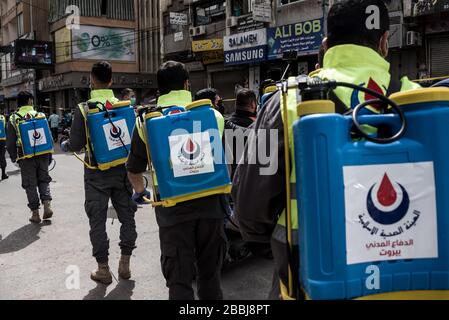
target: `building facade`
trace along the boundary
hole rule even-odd
[[[173,59],[186,63],[191,73],[193,91],[206,87],[214,87],[218,89],[225,100],[229,101],[227,110],[232,109],[232,102],[237,88],[244,87],[257,91],[261,82],[266,79],[280,80],[287,64],[282,58],[286,51],[297,51],[298,57],[290,69],[290,74],[303,74],[313,71],[318,60],[318,51],[326,32],[326,19],[329,9],[336,0],[323,1],[303,0],[214,0],[210,1],[174,0],[161,1],[161,8],[163,19],[162,25],[164,36],[164,60]],[[419,0],[386,1],[390,14],[391,25],[390,36],[390,54],[388,58],[392,66],[391,71],[394,77],[407,76],[412,79],[449,77],[449,0],[436,1]]]
[[[154,35],[146,24],[147,20],[140,19],[141,9],[146,10],[146,6],[139,1],[131,0],[88,1],[78,0],[51,0],[49,17],[50,33],[55,45],[55,67],[52,74],[39,80],[39,91],[44,100],[48,102],[51,110],[57,110],[61,113],[74,109],[79,102],[87,100],[89,95],[90,78],[89,74],[93,63],[104,60],[108,61],[112,64],[113,72],[113,87],[118,98],[124,88],[133,88],[142,101],[147,94],[155,94],[148,91],[157,87],[154,75],[153,57],[142,55],[142,46],[147,45]]]
[[[1,86],[3,90],[2,105],[6,114],[16,109],[16,104],[15,100],[19,92],[25,90],[35,93],[37,84],[36,79],[42,76],[42,71],[36,71],[29,69],[25,69],[17,68],[14,63],[14,55],[12,51],[15,41],[19,39],[26,39],[47,41],[50,40],[49,31],[47,20],[48,10],[48,0],[31,0],[27,1],[5,0],[1,0],[1,21],[2,47],[12,49],[10,50],[2,50],[1,57]]]

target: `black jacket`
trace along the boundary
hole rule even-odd
[[[260,114],[248,137],[248,142],[245,148],[246,160],[238,165],[234,177],[232,194],[235,205],[235,213],[240,224],[240,230],[245,241],[266,243],[270,242],[271,236],[279,217],[285,208],[286,191],[285,186],[285,172],[283,126],[280,104],[280,94],[272,95],[266,106],[264,112]],[[258,149],[270,150],[270,146],[277,146],[276,150],[272,150],[269,155],[270,159],[269,163],[260,163],[256,153]],[[278,168],[274,175],[261,175],[261,169],[267,168],[277,162]],[[278,131],[277,141],[271,141],[271,136],[267,133],[271,130]]]
[[[245,111],[237,110],[230,118],[225,121],[225,133],[223,139],[226,154],[227,158],[227,163],[230,164],[231,176],[231,180],[233,177],[238,163],[241,159],[241,154],[238,154],[237,139],[234,135],[240,134],[244,135],[247,134],[249,128],[254,124],[254,120],[250,117],[254,115]],[[247,140],[246,136],[244,140],[245,146],[247,141]]]

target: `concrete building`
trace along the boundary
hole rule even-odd
[[[111,62],[114,74],[113,81],[113,87],[118,97],[124,88],[133,88],[137,93],[139,99],[144,100],[144,95],[151,94],[148,90],[157,86],[153,72],[157,61],[158,50],[154,52],[154,56],[142,55],[142,43],[151,52],[147,45],[152,41],[157,42],[154,38],[154,32],[146,32],[159,28],[147,19],[141,19],[142,12],[156,15],[153,7],[146,4],[154,1],[120,0],[93,0],[89,1],[81,0],[50,0],[50,13],[48,17],[50,26],[50,34],[55,43],[56,50],[55,57],[56,62],[54,70],[51,75],[43,78],[39,81],[40,94],[52,110],[56,109],[61,112],[73,110],[79,102],[89,99],[89,74],[93,63],[103,60]]]
[[[29,39],[46,41],[50,40],[47,20],[48,14],[48,0],[30,0],[26,1],[6,0],[1,0],[1,23],[2,47],[12,47],[17,39]],[[5,114],[16,109],[16,97],[19,92],[24,90],[35,92],[36,84],[34,80],[42,75],[41,71],[34,72],[32,69],[19,69],[14,64],[14,56],[12,52],[7,53],[3,52],[1,55],[1,62],[2,80],[1,85],[3,89]]]
[[[163,1],[162,9],[164,36],[164,58],[177,60],[185,63],[191,72],[191,76],[193,91],[206,87],[216,87],[225,100],[228,112],[232,111],[236,91],[241,87],[246,87],[258,92],[262,80],[268,78],[279,80],[285,67],[282,57],[283,50],[298,50],[300,56],[292,71],[310,72],[316,62],[316,56],[324,34],[323,16],[325,8],[320,2],[314,1],[273,0],[259,1],[250,0],[176,1]],[[302,38],[306,33],[308,41],[306,45]]]
[[[141,74],[145,74],[149,76],[154,76],[157,72],[162,62],[162,51],[163,45],[162,36],[160,25],[161,21],[160,0],[139,0],[137,3],[137,10],[138,14],[137,19],[139,34],[139,58],[140,62],[139,66]],[[144,88],[141,95],[143,98],[142,103],[145,104],[150,102],[156,95],[157,91],[154,84],[149,88]]]

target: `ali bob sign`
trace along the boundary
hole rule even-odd
[[[247,32],[224,37],[225,65],[233,65],[254,63],[264,61],[266,60],[267,46],[267,33],[266,28]]]
[[[268,29],[268,58],[269,60],[282,58],[284,52],[289,51],[297,51],[299,55],[303,55],[314,54],[318,52],[324,37],[323,23],[323,19],[312,20]]]

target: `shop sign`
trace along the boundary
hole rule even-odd
[[[203,52],[208,51],[223,50],[223,39],[210,39],[208,40],[193,41],[192,44],[192,51],[195,52]]]
[[[170,12],[170,24],[173,25],[187,26],[188,24],[188,15],[184,13]]]
[[[408,0],[404,6],[404,11],[405,16],[416,16],[427,15],[441,12],[445,11],[449,11],[449,0]]]
[[[268,29],[267,33],[268,41],[268,58],[269,60],[282,58],[284,52],[289,51],[297,51],[299,55],[304,55],[315,54],[318,52],[324,37],[323,19],[316,19],[289,25],[282,26]]]
[[[252,0],[252,4],[253,16],[254,21],[270,23],[272,19],[272,13],[271,0]]]
[[[266,60],[267,46],[267,33],[266,29],[258,29],[260,30],[250,31],[225,37],[224,41],[225,61],[225,65],[233,65],[260,62]]]
[[[131,62],[136,61],[136,32],[134,29],[114,28],[81,25],[79,29],[72,29],[72,53],[73,59],[78,59],[101,60]]]

